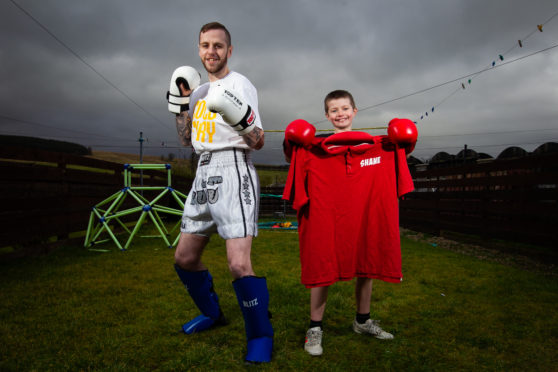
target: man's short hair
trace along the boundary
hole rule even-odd
[[[329,93],[328,93],[324,100],[324,106],[325,112],[327,115],[328,109],[328,105],[329,101],[336,99],[344,98],[348,98],[354,110],[356,107],[353,96],[352,97],[351,93],[345,90],[335,90]]]
[[[231,37],[229,32],[225,26],[218,22],[211,22],[202,26],[200,30],[199,37],[201,37],[201,34],[206,32],[210,30],[222,30],[225,32],[226,36],[227,45],[230,46],[231,44]]]

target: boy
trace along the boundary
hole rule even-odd
[[[299,119],[292,123],[286,129],[286,152],[293,157],[283,198],[293,201],[293,206],[298,212],[302,283],[310,289],[310,324],[306,335],[305,350],[311,355],[320,355],[324,352],[321,343],[323,333],[322,322],[325,309],[329,286],[340,280],[350,280],[355,277],[356,315],[351,326],[356,333],[367,333],[384,340],[392,339],[393,335],[383,330],[376,321],[370,318],[370,301],[372,289],[372,278],[393,282],[401,281],[398,215],[397,197],[412,190],[412,181],[406,163],[404,150],[388,142],[386,136],[373,136],[360,132],[352,132],[352,122],[358,110],[350,93],[341,89],[328,93],[324,100],[325,116],[334,126],[334,134],[326,138],[314,138],[311,124]],[[292,149],[293,144],[305,146]],[[383,219],[385,213],[390,219]]]

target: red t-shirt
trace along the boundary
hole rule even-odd
[[[390,282],[398,282],[402,280],[399,223],[398,198],[414,189],[406,160],[405,151],[388,142],[386,136],[375,136],[362,132],[343,132],[324,138],[316,137],[310,148],[295,147],[284,192],[283,198],[292,202],[298,218],[301,268],[301,281],[307,288],[331,285],[340,280],[349,280],[355,277],[375,278]]]

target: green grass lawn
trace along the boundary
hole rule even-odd
[[[351,324],[354,314],[354,282],[338,283],[331,288],[325,318],[323,347],[324,355],[312,358],[303,351],[303,342],[309,318],[309,292],[299,283],[298,241],[296,231],[262,230],[254,245],[252,255],[256,274],[267,277],[275,332],[273,361],[257,370],[343,371],[393,370],[398,371],[498,370],[505,371],[557,371],[558,329],[558,278],[483,260],[403,237],[402,242],[404,280],[400,285],[375,281],[372,301],[373,317],[381,320],[383,328],[394,334],[395,340],[382,341],[352,332]],[[0,371],[119,370],[244,370],[245,337],[243,321],[231,283],[226,262],[223,240],[215,236],[205,252],[205,262],[210,267],[223,310],[229,321],[227,326],[189,336],[179,333],[181,324],[199,314],[173,270],[173,250],[167,249],[160,239],[136,239],[128,251],[120,252],[111,244],[100,246],[110,252],[89,251],[78,245],[62,247],[46,256],[9,260],[0,264]]]

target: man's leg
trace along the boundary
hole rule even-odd
[[[175,252],[175,263],[184,270],[195,272],[193,271],[198,271],[207,270],[207,268],[201,261],[203,250],[209,241],[209,237],[205,236],[185,233],[181,233]]]
[[[226,239],[228,267],[234,279],[238,279],[247,276],[255,276],[251,262],[251,252],[252,236],[242,238]]]
[[[245,322],[245,328],[247,339],[247,350],[246,361],[253,362],[270,362],[273,345],[273,329],[270,322],[269,305],[269,294],[265,277],[256,277],[252,268],[250,256],[252,237],[243,238],[229,239],[226,241],[228,262],[231,273],[234,279],[233,285]]]
[[[182,233],[175,252],[175,270],[202,314],[183,325],[183,331],[188,334],[203,331],[215,325],[224,323],[224,317],[219,306],[218,297],[214,290],[212,277],[206,267],[201,261],[201,256],[204,248],[208,241],[208,238],[204,236]]]

